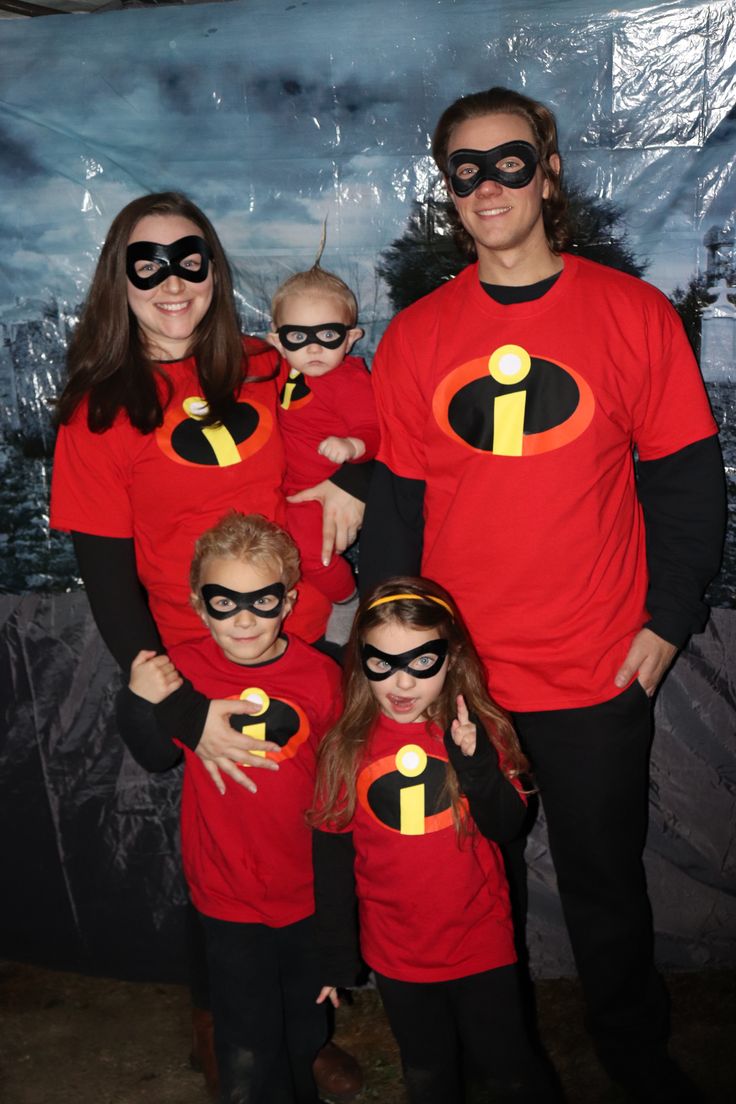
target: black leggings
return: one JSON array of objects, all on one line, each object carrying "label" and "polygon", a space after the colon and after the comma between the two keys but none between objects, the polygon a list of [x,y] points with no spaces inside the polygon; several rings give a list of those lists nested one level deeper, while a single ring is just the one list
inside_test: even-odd
[{"label": "black leggings", "polygon": [[205,934],[216,1053],[221,1083],[221,1104],[319,1104],[311,1064],[328,1037],[325,1007],[314,1003],[322,985],[313,942],[312,917],[278,929],[258,924],[234,923],[201,916]]},{"label": "black leggings", "polygon": [[377,984],[389,1022],[399,1046],[410,1104],[483,1104],[487,1101],[536,1104],[558,1099],[552,1076],[529,1042],[523,1020],[516,966],[506,966],[453,980],[429,983],[401,982],[376,973]]}]

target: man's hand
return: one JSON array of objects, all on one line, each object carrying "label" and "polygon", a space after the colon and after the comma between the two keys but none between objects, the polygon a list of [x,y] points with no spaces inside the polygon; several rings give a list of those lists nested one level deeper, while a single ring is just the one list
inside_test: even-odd
[{"label": "man's hand", "polygon": [[264,757],[264,751],[279,751],[278,744],[253,738],[237,731],[230,725],[230,716],[236,714],[256,714],[260,708],[256,703],[245,700],[216,700],[210,702],[204,729],[196,748],[196,752],[220,793],[224,795],[225,787],[223,773],[252,793],[257,792],[257,785],[238,766],[242,765],[270,770],[279,770],[278,764]]},{"label": "man's hand", "polygon": [[327,479],[313,487],[288,497],[288,501],[294,503],[317,501],[321,503],[323,508],[323,543],[321,556],[322,564],[328,567],[334,552],[341,553],[355,541],[363,518],[364,504]]},{"label": "man's hand", "polygon": [[671,664],[677,652],[677,648],[647,628],[643,628],[634,638],[624,662],[615,677],[615,685],[623,690],[635,676],[648,696],[652,697],[665,673]]}]

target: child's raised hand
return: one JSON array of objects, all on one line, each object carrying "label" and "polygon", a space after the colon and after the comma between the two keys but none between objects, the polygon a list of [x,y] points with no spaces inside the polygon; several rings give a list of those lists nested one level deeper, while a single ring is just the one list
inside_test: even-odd
[{"label": "child's raised hand", "polygon": [[328,998],[336,1009],[340,1006],[339,996],[335,987],[323,986],[316,1000],[317,1005],[322,1003]]},{"label": "child's raised hand", "polygon": [[182,678],[167,655],[144,650],[138,653],[131,665],[129,689],[138,696],[154,705],[161,702],[182,685]]},{"label": "child's raised hand", "polygon": [[466,757],[472,756],[475,752],[477,737],[476,725],[470,721],[466,704],[462,695],[458,695],[456,700],[457,706],[457,718],[453,720],[450,731],[452,739]]},{"label": "child's raised hand", "polygon": [[342,463],[358,459],[365,451],[365,445],[363,441],[354,437],[343,438],[335,436],[329,436],[322,441],[318,447],[318,453],[334,463]]}]

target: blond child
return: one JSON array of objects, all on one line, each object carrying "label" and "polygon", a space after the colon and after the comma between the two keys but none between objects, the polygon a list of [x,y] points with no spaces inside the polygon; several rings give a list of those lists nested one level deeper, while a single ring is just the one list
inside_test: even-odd
[{"label": "blond child", "polygon": [[319,983],[312,933],[314,907],[310,832],[303,815],[312,798],[317,743],[339,710],[339,669],[331,660],[282,629],[295,601],[299,571],[296,545],[284,530],[262,517],[231,512],[198,539],[191,567],[191,602],[211,635],[172,647],[168,658],[141,652],[132,663],[127,708],[120,710],[121,725],[138,729],[151,723],[152,707],[177,688],[180,670],[207,697],[252,702],[253,714],[232,716],[233,727],[260,740],[270,768],[260,771],[256,793],[234,784],[216,789],[202,761],[186,747],[181,819],[182,858],[192,900],[201,918],[205,934],[210,991],[222,1101],[246,1100],[259,1104],[285,1099],[301,1104],[319,1104],[311,1065],[329,1034],[324,1010],[314,1005],[314,987]]},{"label": "blond child", "polygon": [[[357,301],[352,291],[340,278],[320,268],[317,262],[310,270],[294,274],[277,289],[272,301],[272,330],[267,339],[282,355],[284,366],[280,395],[279,418],[286,456],[285,493],[291,497],[333,475],[342,463],[373,459],[379,444],[378,424],[369,373],[363,360],[348,354],[364,332],[357,324]],[[320,508],[314,501],[287,502],[287,524],[299,547],[303,575],[334,603],[348,602],[356,593],[351,567],[341,556],[334,556],[325,564],[322,559],[322,537]]]}]

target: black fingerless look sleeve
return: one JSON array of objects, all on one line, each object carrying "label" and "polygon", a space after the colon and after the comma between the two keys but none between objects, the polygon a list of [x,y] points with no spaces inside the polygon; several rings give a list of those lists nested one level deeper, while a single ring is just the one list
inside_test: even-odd
[{"label": "black fingerless look sleeve", "polygon": [[450,728],[445,732],[444,741],[450,762],[457,774],[461,790],[467,799],[471,816],[482,835],[499,843],[508,843],[522,831],[526,817],[527,807],[518,790],[501,769],[496,749],[491,743],[483,726],[475,715],[471,713],[470,720],[476,725],[477,733],[475,752],[470,756],[464,755],[452,738]]}]

